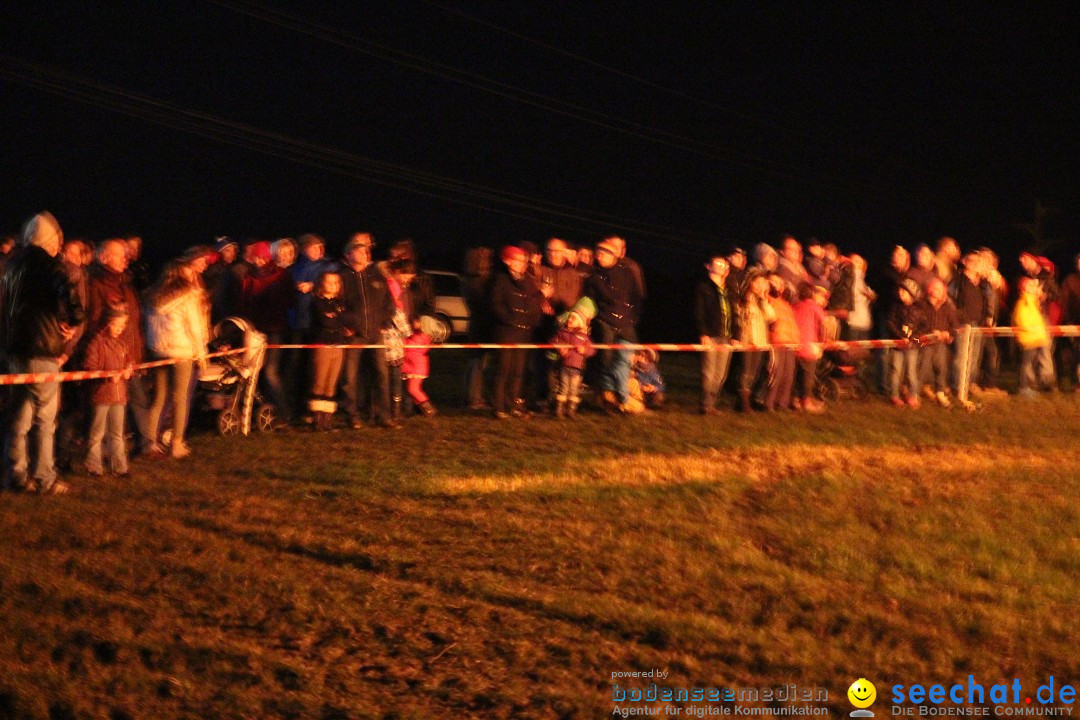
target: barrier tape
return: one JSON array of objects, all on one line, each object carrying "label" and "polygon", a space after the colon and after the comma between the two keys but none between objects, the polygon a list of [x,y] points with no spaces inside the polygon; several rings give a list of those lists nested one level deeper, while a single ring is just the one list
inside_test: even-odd
[{"label": "barrier tape", "polygon": [[[105,379],[121,375],[124,371],[67,371],[52,373],[29,373],[0,375],[0,386],[44,383],[53,382],[83,381],[94,379]],[[171,365],[182,362],[176,358],[137,364],[132,366],[132,370],[137,372],[142,370]],[[245,353],[248,349],[237,349],[212,353],[202,356],[208,359]]]},{"label": "barrier tape", "polygon": [[[659,343],[629,343],[625,344],[592,344],[597,349],[638,350],[648,349],[660,352],[700,352],[725,346],[732,352],[768,351],[774,349],[796,350],[805,347],[803,343],[753,345],[736,343],[714,345]],[[0,386],[56,382],[81,381],[114,377],[122,374],[117,371],[72,371],[52,373],[0,375]],[[859,349],[888,349],[925,346],[939,342],[935,335],[927,335],[915,340],[882,340],[830,341],[816,344],[824,351]],[[574,347],[569,345],[551,344],[444,343],[431,345],[402,345],[407,349],[465,349],[488,350],[515,349],[557,349]],[[265,349],[371,349],[386,348],[385,344],[346,344],[334,345],[312,344],[267,344]],[[1080,325],[1048,326],[1051,337],[1080,337]],[[996,337],[1009,337],[1017,335],[1018,327],[979,327],[980,334]],[[180,360],[168,359],[138,364],[132,367],[136,371],[177,364]],[[245,353],[246,348],[207,354],[206,359]]]}]

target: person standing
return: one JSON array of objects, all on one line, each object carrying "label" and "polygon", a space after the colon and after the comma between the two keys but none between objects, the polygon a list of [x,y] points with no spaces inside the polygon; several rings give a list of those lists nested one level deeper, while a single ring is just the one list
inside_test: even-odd
[{"label": "person standing", "polygon": [[717,413],[716,404],[729,370],[732,348],[732,336],[735,325],[735,303],[728,289],[729,261],[722,255],[718,254],[711,257],[706,264],[706,277],[699,282],[695,291],[694,320],[700,344],[706,347],[701,356],[701,413],[707,415]]},{"label": "person standing", "polygon": [[[638,341],[636,326],[639,320],[643,298],[641,285],[633,270],[618,260],[619,244],[609,238],[602,240],[596,247],[595,256],[596,268],[585,284],[584,294],[592,299],[597,307],[597,315],[593,325],[595,339],[601,344],[632,344]],[[601,370],[598,388],[605,393],[605,402],[610,410],[621,412],[629,397],[630,361],[632,354],[630,349],[607,349],[600,352]]]},{"label": "person standing", "polygon": [[[49,212],[42,212],[30,219],[23,228],[21,246],[7,264],[0,282],[0,346],[6,371],[13,373],[54,373],[59,371],[59,357],[86,317],[75,288],[69,281],[57,257],[63,240],[63,233],[56,219]],[[18,386],[6,409],[4,454],[6,484],[17,491],[35,491],[45,494],[64,494],[70,487],[56,478],[54,462],[54,436],[59,397],[59,382],[44,382]],[[27,436],[32,427],[37,429],[34,464],[31,472]]]},{"label": "person standing", "polygon": [[361,385],[366,392],[371,420],[378,426],[395,430],[402,426],[390,416],[389,376],[385,349],[382,345],[382,331],[390,326],[394,311],[393,301],[385,280],[372,261],[372,252],[375,244],[371,233],[359,232],[353,235],[345,246],[343,261],[339,267],[342,283],[342,297],[345,307],[343,322],[352,333],[351,340],[357,344],[381,346],[347,349],[344,364],[344,392],[346,399],[346,408],[352,429],[362,428],[361,411]]},{"label": "person standing", "polygon": [[[527,271],[528,257],[525,251],[515,246],[505,246],[499,254],[506,270],[496,274],[491,293],[491,311],[495,321],[494,340],[500,344],[528,344],[541,319],[545,300],[534,279]],[[495,418],[502,420],[511,416],[528,417],[521,392],[527,349],[516,348],[499,349],[499,362],[493,394]]]}]

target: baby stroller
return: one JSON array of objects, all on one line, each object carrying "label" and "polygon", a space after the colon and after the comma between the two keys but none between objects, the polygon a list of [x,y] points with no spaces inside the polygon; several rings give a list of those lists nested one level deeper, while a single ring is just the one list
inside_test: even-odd
[{"label": "baby stroller", "polygon": [[870,351],[863,347],[843,350],[827,351],[818,362],[816,378],[815,393],[818,399],[831,402],[843,398],[848,398],[860,401],[866,400],[870,396],[872,386],[867,377],[869,370]]},{"label": "baby stroller", "polygon": [[244,351],[215,358],[198,375],[196,386],[196,407],[202,410],[216,413],[216,424],[220,435],[249,434],[253,417],[255,426],[261,432],[273,431],[276,423],[275,407],[264,400],[256,387],[265,352],[266,338],[247,321],[238,317],[228,317],[214,326],[209,347],[211,353],[233,350]]},{"label": "baby stroller", "polygon": [[[869,378],[870,350],[863,348],[851,348],[847,349],[826,351],[818,363],[816,376],[815,393],[817,399],[830,402],[844,398],[848,398],[860,401],[867,399],[870,395],[873,387]],[[840,335],[841,324],[835,318],[829,317],[824,325],[823,332],[825,341],[835,341]]]}]

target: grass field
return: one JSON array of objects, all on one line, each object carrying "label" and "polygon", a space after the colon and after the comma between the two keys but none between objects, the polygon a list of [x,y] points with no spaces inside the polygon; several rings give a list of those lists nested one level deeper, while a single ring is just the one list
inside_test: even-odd
[{"label": "grass field", "polygon": [[58,499],[0,495],[0,718],[307,718],[608,717],[612,711],[612,672],[664,668],[671,686],[824,686],[835,713],[850,711],[843,692],[856,677],[870,678],[883,698],[890,682],[954,682],[973,674],[987,685],[1019,676],[1027,684],[1080,679],[1075,613],[1080,587],[1080,398],[1064,394],[1036,402],[1001,401],[976,414],[942,410],[896,411],[880,402],[835,404],[824,417],[693,415],[693,358],[666,360],[677,408],[630,419],[588,414],[569,424],[541,418],[503,423],[449,409],[434,420],[412,419],[404,433],[368,429],[320,435],[300,431],[247,439],[194,436],[194,457],[181,462],[135,461],[133,479],[73,477],[76,494]]}]

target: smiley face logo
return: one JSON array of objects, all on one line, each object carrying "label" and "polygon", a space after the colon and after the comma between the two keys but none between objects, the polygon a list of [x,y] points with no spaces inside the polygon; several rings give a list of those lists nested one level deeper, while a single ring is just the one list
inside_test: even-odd
[{"label": "smiley face logo", "polygon": [[864,709],[873,704],[876,699],[876,689],[874,685],[863,677],[852,683],[848,690],[848,700],[857,708]]}]

